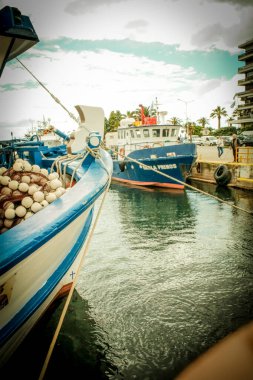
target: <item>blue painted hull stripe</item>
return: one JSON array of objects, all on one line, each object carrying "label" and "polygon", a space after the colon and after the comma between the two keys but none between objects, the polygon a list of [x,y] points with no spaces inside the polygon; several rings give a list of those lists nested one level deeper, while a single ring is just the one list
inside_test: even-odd
[{"label": "blue painted hull stripe", "polygon": [[15,316],[1,331],[0,338],[0,344],[1,346],[28,320],[50,295],[59,282],[64,276],[71,266],[77,257],[80,250],[83,244],[87,237],[92,221],[93,217],[94,209],[92,208],[87,218],[84,226],[75,244],[71,250],[62,262],[57,269],[49,278],[43,287],[38,290],[38,291],[28,302]]},{"label": "blue painted hull stripe", "polygon": [[[0,270],[0,276],[12,268],[31,254],[56,235],[70,223],[92,205],[95,201],[104,191],[108,184],[108,180],[106,181],[100,181],[100,187],[94,185],[95,194],[88,194],[88,196],[79,196],[82,188],[78,188],[78,184],[72,188],[75,192],[75,187],[77,186],[76,196],[80,199],[76,203],[68,201],[65,207],[60,198],[54,202],[54,211],[49,211],[50,206],[39,213],[34,215],[25,222],[26,227],[22,226],[22,223],[16,227],[16,231],[10,230],[0,236],[1,247]],[[40,218],[43,212],[48,223],[45,229],[45,219]],[[99,174],[101,177],[101,170],[98,170],[94,180],[95,182]],[[50,212],[53,214],[51,224],[50,221],[51,217]],[[31,230],[30,234],[26,233]],[[62,209],[66,207],[66,211]]]}]

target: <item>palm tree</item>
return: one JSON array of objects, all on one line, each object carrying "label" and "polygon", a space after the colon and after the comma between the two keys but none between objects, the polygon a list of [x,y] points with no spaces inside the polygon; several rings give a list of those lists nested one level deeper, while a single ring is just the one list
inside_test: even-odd
[{"label": "palm tree", "polygon": [[230,116],[227,120],[228,126],[229,127],[234,123],[232,123],[234,120],[234,118]]},{"label": "palm tree", "polygon": [[136,116],[136,111],[126,111],[126,113],[124,114],[122,114],[122,118],[135,118]]},{"label": "palm tree", "polygon": [[228,116],[226,109],[223,107],[217,106],[217,108],[212,111],[210,115],[211,118],[216,118],[217,116],[218,120],[218,129],[220,129],[220,121],[222,116]]},{"label": "palm tree", "polygon": [[176,117],[172,117],[170,120],[171,124],[174,125],[180,125],[182,122],[182,120]]},{"label": "palm tree", "polygon": [[204,117],[201,118],[196,121],[200,124],[201,124],[202,128],[204,129],[207,123],[208,124],[209,124],[208,119],[207,119]]}]

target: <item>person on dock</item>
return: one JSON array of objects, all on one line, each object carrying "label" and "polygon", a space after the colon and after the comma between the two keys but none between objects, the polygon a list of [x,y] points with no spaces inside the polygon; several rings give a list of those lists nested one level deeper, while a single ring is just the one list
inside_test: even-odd
[{"label": "person on dock", "polygon": [[237,148],[239,145],[239,141],[236,134],[233,134],[232,137],[231,145],[233,153],[234,161],[235,162],[237,162]]},{"label": "person on dock", "polygon": [[218,136],[217,141],[218,157],[219,157],[223,154],[224,150],[224,142],[222,137],[220,136]]}]

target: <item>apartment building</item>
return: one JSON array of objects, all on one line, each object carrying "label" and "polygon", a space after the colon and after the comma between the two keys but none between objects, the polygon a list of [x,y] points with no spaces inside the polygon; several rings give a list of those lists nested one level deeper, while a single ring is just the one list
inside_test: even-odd
[{"label": "apartment building", "polygon": [[238,74],[244,74],[244,78],[238,81],[238,86],[243,86],[244,90],[237,93],[234,97],[237,97],[238,105],[235,112],[237,119],[232,121],[231,120],[231,124],[236,124],[241,128],[249,127],[253,127],[253,39],[252,39],[238,46],[241,49],[246,51],[238,56],[238,60],[244,62],[244,66],[240,67],[238,70]]}]

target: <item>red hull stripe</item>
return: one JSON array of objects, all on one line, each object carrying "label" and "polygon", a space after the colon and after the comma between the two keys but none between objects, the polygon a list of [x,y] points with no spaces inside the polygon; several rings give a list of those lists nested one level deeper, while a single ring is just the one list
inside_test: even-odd
[{"label": "red hull stripe", "polygon": [[114,180],[120,182],[132,184],[136,185],[147,186],[153,186],[170,188],[183,189],[184,189],[184,185],[178,184],[165,183],[155,182],[146,182],[136,181],[121,179],[113,177],[112,176],[112,180]]}]

